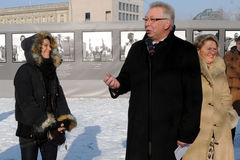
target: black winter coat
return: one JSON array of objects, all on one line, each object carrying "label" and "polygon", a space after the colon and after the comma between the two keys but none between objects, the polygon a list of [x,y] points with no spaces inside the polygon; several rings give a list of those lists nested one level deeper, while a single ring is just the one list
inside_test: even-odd
[{"label": "black winter coat", "polygon": [[[69,120],[70,124],[67,130],[71,130],[72,128],[76,126],[76,120],[71,113],[68,107],[62,88],[56,75],[49,82],[49,90],[46,90],[43,75],[39,67],[42,63],[42,59],[39,54],[39,50],[35,53],[31,46],[41,46],[39,42],[36,39],[44,38],[44,36],[52,36],[47,32],[43,32],[24,40],[22,44],[23,49],[24,49],[27,62],[21,66],[16,73],[14,80],[15,92],[15,117],[18,122],[18,126],[16,134],[18,136],[26,138],[34,138],[33,135],[34,132],[45,132],[50,126],[54,125],[58,121]],[[55,67],[59,66],[61,61],[60,57],[53,47],[51,55]],[[50,93],[51,101],[52,112],[47,112],[47,99]],[[52,39],[51,44],[55,41]],[[40,59],[40,63],[36,62]]]},{"label": "black winter coat", "polygon": [[[177,140],[188,143],[192,143],[199,132],[201,105],[202,100],[201,77],[200,67],[196,49],[193,45],[174,36],[174,32],[171,32],[166,39],[158,44],[153,55],[149,55],[145,42],[146,37],[142,40],[135,43],[131,48],[124,64],[117,78],[120,83],[120,88],[116,91],[110,91],[115,93],[110,94],[114,98],[131,90],[131,92],[129,103],[128,120],[127,148],[126,155],[126,160],[175,160],[174,151],[177,146]],[[151,152],[151,158],[149,158],[149,152]]]}]

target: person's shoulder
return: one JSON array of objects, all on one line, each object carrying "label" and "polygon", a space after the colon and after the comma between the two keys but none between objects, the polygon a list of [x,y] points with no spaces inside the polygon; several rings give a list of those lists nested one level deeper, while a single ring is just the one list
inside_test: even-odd
[{"label": "person's shoulder", "polygon": [[16,73],[16,75],[19,74],[25,75],[29,73],[29,72],[32,68],[33,66],[32,65],[28,63],[25,63],[21,65],[18,69]]},{"label": "person's shoulder", "polygon": [[191,49],[189,50],[195,49],[195,46],[191,43],[176,36],[174,36],[174,41],[175,45],[176,45],[184,49]]},{"label": "person's shoulder", "polygon": [[146,43],[145,42],[144,40],[138,40],[140,41],[135,41],[132,45],[133,47],[140,46]]}]

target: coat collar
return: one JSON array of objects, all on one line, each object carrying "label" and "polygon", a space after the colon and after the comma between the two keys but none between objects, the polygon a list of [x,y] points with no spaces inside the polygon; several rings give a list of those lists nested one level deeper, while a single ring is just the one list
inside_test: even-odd
[{"label": "coat collar", "polygon": [[240,53],[237,49],[237,46],[233,46],[230,51],[233,53],[238,54],[240,54]]},{"label": "coat collar", "polygon": [[211,64],[209,68],[208,67],[204,59],[199,55],[199,59],[201,68],[201,72],[202,74],[206,79],[209,83],[212,88],[214,85],[214,80],[216,76],[220,74],[225,73],[225,68],[226,68],[225,64],[223,60],[220,56],[217,56],[212,64]]}]

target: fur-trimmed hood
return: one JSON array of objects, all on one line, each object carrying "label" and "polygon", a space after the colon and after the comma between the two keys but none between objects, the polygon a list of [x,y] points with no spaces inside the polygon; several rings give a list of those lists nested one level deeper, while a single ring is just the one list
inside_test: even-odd
[{"label": "fur-trimmed hood", "polygon": [[24,51],[24,52],[27,62],[33,65],[41,66],[39,65],[42,63],[43,59],[41,55],[41,49],[42,43],[45,38],[49,39],[50,41],[51,48],[52,50],[50,54],[53,61],[54,66],[57,67],[61,64],[62,60],[61,61],[61,56],[58,52],[57,48],[57,44],[55,40],[50,33],[46,31],[42,31],[32,36],[27,38],[22,41],[21,46]]},{"label": "fur-trimmed hood", "polygon": [[207,65],[207,64],[203,58],[199,54],[199,59],[201,68],[201,72],[205,78],[206,78],[212,88],[214,84],[214,78],[218,75],[224,72],[225,72],[226,67],[223,59],[219,56],[216,57],[214,61],[210,66],[209,69]]}]

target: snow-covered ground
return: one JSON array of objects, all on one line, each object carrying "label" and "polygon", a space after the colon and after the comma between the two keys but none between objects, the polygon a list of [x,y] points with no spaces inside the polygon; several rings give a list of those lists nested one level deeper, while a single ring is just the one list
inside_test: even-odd
[{"label": "snow-covered ground", "polygon": [[[78,126],[69,133],[67,133],[67,139],[66,143],[67,147],[63,146],[59,147],[58,160],[125,160],[127,125],[128,98],[120,98],[114,100],[110,98],[80,98],[78,99],[67,99],[68,103],[73,115],[77,118]],[[14,115],[14,99],[6,98],[0,98],[0,160],[20,160],[20,151],[18,143],[18,139],[15,135],[16,127],[16,123]],[[237,130],[235,141],[235,160],[240,160],[240,122],[237,128]],[[39,160],[41,159],[39,155]]]}]

